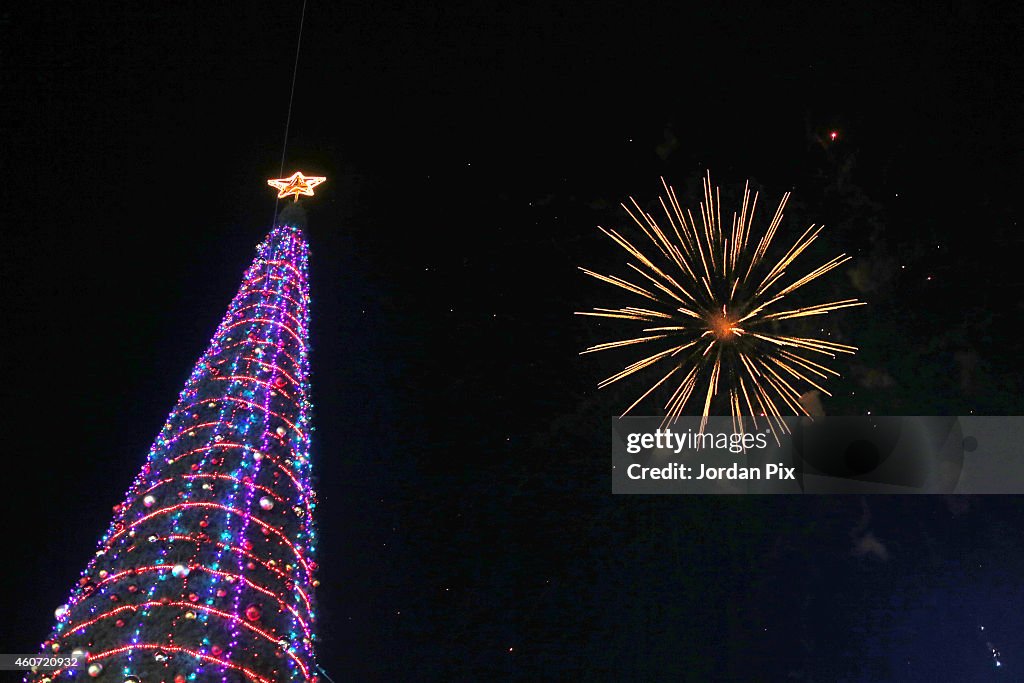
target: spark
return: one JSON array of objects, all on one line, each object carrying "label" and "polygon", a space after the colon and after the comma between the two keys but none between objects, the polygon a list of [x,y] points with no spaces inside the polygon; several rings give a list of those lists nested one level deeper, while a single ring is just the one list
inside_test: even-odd
[{"label": "spark", "polygon": [[742,431],[748,415],[757,429],[759,416],[777,436],[776,427],[787,432],[783,414],[808,414],[800,402],[801,388],[814,388],[829,396],[823,381],[840,374],[822,363],[841,354],[854,354],[856,347],[820,339],[784,334],[785,321],[822,315],[865,303],[852,298],[796,307],[790,307],[786,297],[851,260],[845,253],[798,277],[789,276],[795,262],[819,236],[823,227],[811,225],[781,256],[772,260],[770,256],[790,193],[784,194],[766,229],[755,237],[753,226],[758,195],[745,186],[741,205],[728,226],[723,225],[719,189],[712,186],[709,173],[703,180],[704,200],[699,206],[699,221],[680,205],[674,189],[662,179],[664,194],[660,199],[664,226],[632,199],[621,205],[646,239],[632,240],[617,230],[598,228],[629,255],[630,279],[579,268],[587,275],[638,297],[637,305],[617,308],[597,307],[576,314],[629,321],[643,327],[635,336],[590,346],[582,354],[627,347],[650,348],[646,355],[599,383],[601,388],[648,369],[659,368],[650,387],[622,413],[626,415],[671,378],[674,388],[664,406],[666,424],[681,416],[691,401],[700,403],[705,423],[720,395],[725,395],[735,427]]}]

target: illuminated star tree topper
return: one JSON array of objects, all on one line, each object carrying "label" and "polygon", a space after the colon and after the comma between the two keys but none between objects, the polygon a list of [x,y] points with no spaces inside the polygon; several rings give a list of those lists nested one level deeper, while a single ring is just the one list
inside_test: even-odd
[{"label": "illuminated star tree topper", "polygon": [[286,178],[270,179],[267,180],[268,185],[278,190],[278,198],[283,199],[293,195],[295,201],[298,201],[300,195],[305,196],[314,196],[314,188],[326,181],[326,177],[314,176],[305,176],[302,172],[298,171]]}]

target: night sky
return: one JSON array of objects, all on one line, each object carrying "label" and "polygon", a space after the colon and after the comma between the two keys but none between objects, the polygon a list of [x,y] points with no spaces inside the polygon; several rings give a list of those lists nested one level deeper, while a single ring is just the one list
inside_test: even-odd
[{"label": "night sky", "polygon": [[[661,175],[692,199],[707,168],[729,198],[749,179],[771,205],[792,189],[787,231],[823,222],[826,248],[856,256],[829,284],[870,306],[830,315],[829,326],[862,350],[838,363],[828,414],[1022,415],[1022,228],[1019,224],[1023,13],[1019,3],[970,1],[902,8],[883,4],[665,3],[331,3],[309,0],[285,168],[329,177],[306,207],[311,248],[314,460],[320,497],[320,662],[334,680],[461,680],[1024,681],[1024,500],[1018,497],[648,497],[611,495],[609,421],[646,388],[642,380],[598,392],[596,383],[619,368],[618,359],[577,354],[615,331],[572,314],[604,303],[610,293],[576,268],[622,269],[624,258],[596,226],[629,227],[618,202],[656,200]],[[134,475],[273,219],[274,198],[264,179],[278,175],[301,3],[31,3],[0,10],[5,338],[5,514],[9,543],[3,566],[0,652],[34,652]]]}]

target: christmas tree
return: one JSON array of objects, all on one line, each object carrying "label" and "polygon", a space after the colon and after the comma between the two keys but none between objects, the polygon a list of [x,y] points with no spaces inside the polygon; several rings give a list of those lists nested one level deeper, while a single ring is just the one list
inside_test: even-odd
[{"label": "christmas tree", "polygon": [[31,674],[27,681],[88,680],[151,683],[316,681],[314,587],[316,534],[312,520],[317,498],[311,487],[308,319],[308,248],[298,224],[286,214],[262,242],[206,352],[199,360],[123,501],[114,507],[114,518],[66,603],[56,610],[57,624],[43,651],[78,658],[79,665]]}]

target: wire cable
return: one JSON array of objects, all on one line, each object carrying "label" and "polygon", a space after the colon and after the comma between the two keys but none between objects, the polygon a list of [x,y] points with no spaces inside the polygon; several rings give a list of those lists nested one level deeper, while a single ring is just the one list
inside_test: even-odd
[{"label": "wire cable", "polygon": [[[294,63],[290,91],[284,135],[279,173],[279,177],[283,177],[293,105],[302,40],[307,0],[303,0],[300,18],[300,23],[296,47]],[[271,225],[271,228],[275,227],[278,213],[279,203],[279,198],[275,198],[274,215]]]}]

